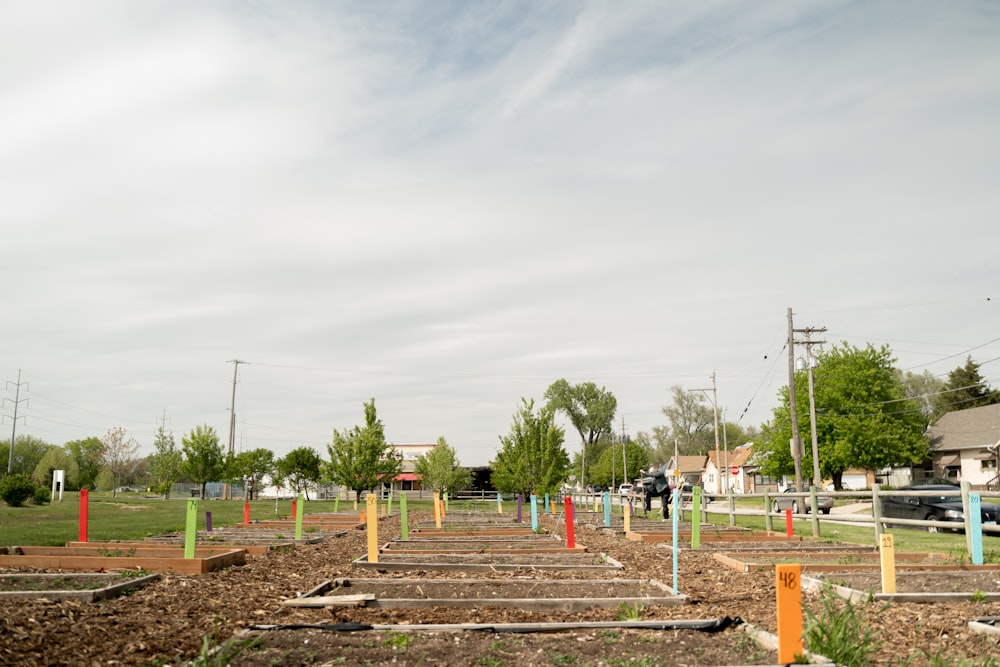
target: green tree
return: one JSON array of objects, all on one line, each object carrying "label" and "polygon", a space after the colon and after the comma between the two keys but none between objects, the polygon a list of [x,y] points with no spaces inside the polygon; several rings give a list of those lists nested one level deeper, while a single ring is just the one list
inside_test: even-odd
[{"label": "green tree", "polygon": [[676,441],[680,455],[691,455],[704,454],[715,448],[715,411],[705,395],[699,391],[685,391],[681,385],[673,385],[671,389],[672,403],[663,407],[662,412],[670,421],[668,440],[670,444],[669,456],[673,456],[673,442]]},{"label": "green tree", "polygon": [[157,492],[162,494],[164,498],[168,498],[172,487],[181,477],[184,460],[183,453],[177,448],[173,434],[167,432],[161,425],[157,430],[154,440],[154,452],[149,458],[149,469],[157,484],[156,488]]},{"label": "green tree", "polygon": [[612,425],[617,407],[617,401],[613,394],[603,387],[599,388],[592,382],[571,385],[564,379],[559,379],[550,385],[544,395],[548,405],[556,412],[561,412],[568,418],[580,437],[582,453],[580,466],[581,472],[580,480],[583,485],[587,484],[586,464],[588,456],[593,453],[588,450],[612,433]]},{"label": "green tree", "polygon": [[[888,346],[857,348],[844,343],[819,354],[814,372],[817,435],[821,476],[832,479],[836,489],[841,489],[842,472],[852,467],[876,470],[889,466],[918,464],[925,460],[929,451],[929,443],[924,433],[927,423],[919,405],[907,395],[899,374],[893,366],[895,361]],[[775,477],[794,472],[794,464],[789,445],[792,431],[790,418],[788,390],[786,386],[780,393],[780,405],[774,409],[772,420],[764,425],[759,441],[755,445],[755,458],[764,473]],[[802,471],[812,471],[812,455],[809,443],[809,403],[806,371],[796,375],[796,395],[799,433],[803,441]]]},{"label": "green tree", "polygon": [[624,470],[622,462],[622,444],[614,443],[614,449],[607,447],[601,456],[592,467],[592,481],[596,484],[610,487],[614,483],[629,483],[639,476],[640,471],[645,469],[649,464],[649,451],[637,442],[627,442],[625,446],[625,455],[627,466],[628,478],[623,480]]},{"label": "green tree", "polygon": [[95,489],[97,477],[101,469],[101,453],[104,445],[98,437],[90,437],[84,439],[67,442],[64,446],[71,454],[75,461],[79,470],[79,488]]},{"label": "green tree", "polygon": [[65,488],[76,488],[79,483],[79,469],[75,460],[65,448],[53,445],[44,454],[31,475],[33,481],[46,488],[51,488],[54,470],[63,470],[65,474]]},{"label": "green tree", "polygon": [[460,466],[456,451],[448,445],[444,437],[439,437],[437,446],[426,453],[419,456],[415,463],[415,472],[422,476],[422,486],[433,491],[453,493],[471,487],[471,473],[468,468]]},{"label": "green tree", "polygon": [[932,417],[935,420],[947,412],[1000,403],[1000,392],[991,388],[986,382],[979,371],[980,365],[975,363],[969,356],[964,366],[960,366],[949,373],[948,378],[944,383],[934,403],[934,413]]},{"label": "green tree", "polygon": [[[22,474],[28,477],[32,474],[45,453],[52,445],[40,439],[30,435],[20,435],[15,438],[13,449],[13,461],[11,474]],[[0,449],[2,453],[2,468],[0,472],[6,474],[10,455],[10,441],[8,440]]]},{"label": "green tree", "polygon": [[493,471],[492,480],[495,487],[502,492],[542,495],[546,493],[555,493],[566,479],[569,468],[569,457],[563,446],[565,434],[563,430],[555,424],[555,408],[550,404],[540,408],[536,413],[534,401],[527,401],[522,398],[522,404],[515,416],[508,435],[501,438],[501,447],[492,463]]},{"label": "green tree", "polygon": [[261,485],[264,478],[273,476],[277,466],[273,451],[263,448],[257,448],[252,450],[240,452],[234,456],[230,465],[230,478],[239,481],[244,487],[244,500],[253,500],[256,492]]},{"label": "green tree", "polygon": [[113,496],[116,495],[119,475],[129,470],[134,463],[139,449],[139,443],[122,427],[114,427],[102,438],[101,463],[111,472],[113,479]]},{"label": "green tree", "polygon": [[320,456],[313,448],[304,446],[290,451],[287,455],[276,462],[276,466],[281,478],[292,487],[296,493],[304,493],[307,501],[309,499],[308,490],[310,485],[318,483],[322,477],[322,468],[323,462]]},{"label": "green tree", "polygon": [[900,372],[900,380],[906,396],[919,405],[926,419],[931,423],[940,415],[936,415],[936,405],[945,386],[945,381],[925,370],[922,374],[917,374],[910,371]]},{"label": "green tree", "polygon": [[334,430],[333,442],[327,445],[330,461],[326,466],[326,477],[337,485],[354,490],[359,501],[362,490],[373,491],[378,484],[391,482],[402,470],[402,455],[386,442],[384,434],[384,426],[377,416],[374,397],[369,402],[364,404],[365,420],[365,427],[356,426],[342,431]]},{"label": "green tree", "polygon": [[217,434],[212,427],[205,425],[195,427],[187,436],[182,436],[182,449],[184,460],[181,468],[182,474],[195,483],[201,485],[201,497],[205,498],[206,483],[221,480],[224,475],[225,455]]}]

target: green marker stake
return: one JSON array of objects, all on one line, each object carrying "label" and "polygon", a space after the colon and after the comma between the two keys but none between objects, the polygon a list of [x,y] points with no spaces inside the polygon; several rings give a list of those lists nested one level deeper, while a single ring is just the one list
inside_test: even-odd
[{"label": "green marker stake", "polygon": [[401,492],[400,495],[401,529],[401,539],[405,541],[409,541],[407,517],[407,501],[405,492]]},{"label": "green marker stake", "polygon": [[195,556],[195,551],[197,528],[197,499],[188,499],[186,521],[185,544],[185,559],[193,559]]},{"label": "green marker stake", "polygon": [[295,540],[302,540],[302,522],[305,511],[304,496],[300,493],[297,498],[297,506],[295,530]]},{"label": "green marker stake", "polygon": [[700,548],[701,501],[701,487],[695,486],[692,491],[692,530],[691,543],[692,549],[696,550]]},{"label": "green marker stake", "polygon": [[445,491],[444,496],[444,501],[446,513],[449,509],[449,493]]},{"label": "green marker stake", "polygon": [[340,493],[338,488],[338,492],[335,498],[335,505],[334,509],[335,513],[339,511]]}]

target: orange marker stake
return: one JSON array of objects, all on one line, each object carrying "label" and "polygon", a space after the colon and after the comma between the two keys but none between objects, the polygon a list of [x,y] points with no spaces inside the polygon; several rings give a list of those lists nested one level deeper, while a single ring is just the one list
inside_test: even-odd
[{"label": "orange marker stake", "polygon": [[794,537],[793,521],[792,516],[792,509],[785,509],[786,527],[786,537]]},{"label": "orange marker stake", "polygon": [[802,634],[803,630],[800,581],[800,564],[791,565],[775,565],[776,585],[778,653],[777,660],[779,664],[788,664],[796,661],[796,656],[803,654]]},{"label": "orange marker stake", "polygon": [[441,510],[439,492],[435,491],[433,495],[434,519],[436,528],[441,529]]},{"label": "orange marker stake", "polygon": [[366,511],[365,509],[361,509],[359,513],[359,523],[365,523],[366,521]]},{"label": "orange marker stake", "polygon": [[378,562],[378,547],[377,526],[378,522],[377,507],[377,497],[374,495],[367,495],[367,534],[368,562],[373,563]]},{"label": "orange marker stake", "polygon": [[896,580],[894,554],[894,536],[891,534],[883,533],[880,539],[880,559],[882,591],[884,593],[891,594],[896,593]]},{"label": "orange marker stake", "polygon": [[250,507],[250,503],[245,501],[244,506],[244,515],[243,524],[247,526],[250,522],[250,513],[251,515]]}]

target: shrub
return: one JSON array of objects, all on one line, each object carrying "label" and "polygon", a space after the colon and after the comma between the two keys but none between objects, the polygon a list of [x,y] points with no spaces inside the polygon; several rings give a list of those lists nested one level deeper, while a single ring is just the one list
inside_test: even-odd
[{"label": "shrub", "polygon": [[0,498],[11,507],[20,507],[24,505],[28,498],[31,498],[35,490],[35,485],[25,474],[18,474],[14,475],[9,475],[0,480]]},{"label": "shrub", "polygon": [[42,485],[37,485],[33,492],[32,500],[34,504],[39,505],[48,504],[51,500],[51,493],[49,489]]}]

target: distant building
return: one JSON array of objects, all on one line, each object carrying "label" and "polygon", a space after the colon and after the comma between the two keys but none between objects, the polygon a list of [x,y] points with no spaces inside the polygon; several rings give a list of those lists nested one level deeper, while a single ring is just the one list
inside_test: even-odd
[{"label": "distant building", "polygon": [[927,430],[927,434],[930,440],[931,458],[923,468],[917,470],[914,476],[915,482],[927,477],[942,478],[955,482],[968,481],[974,488],[995,490],[999,488],[998,467],[1000,460],[1000,404],[996,404],[948,412]]}]

